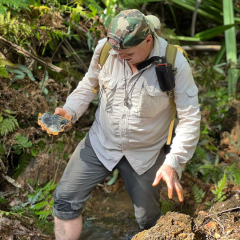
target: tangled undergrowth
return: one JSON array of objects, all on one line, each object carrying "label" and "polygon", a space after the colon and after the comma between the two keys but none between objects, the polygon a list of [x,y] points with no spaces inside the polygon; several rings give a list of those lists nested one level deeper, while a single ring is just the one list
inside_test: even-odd
[{"label": "tangled undergrowth", "polygon": [[[117,1],[106,2],[106,6],[91,2],[88,6],[90,10],[83,9],[77,1],[72,2],[68,5],[61,4],[57,1],[48,1],[43,5],[38,1],[33,1],[31,7],[14,0],[6,7],[7,0],[3,0],[0,11],[6,11],[0,18],[0,30],[1,36],[25,49],[32,57],[19,53],[13,48],[1,43],[0,60],[0,215],[1,237],[7,239],[15,237],[23,239],[32,236],[42,239],[55,239],[51,234],[53,230],[53,219],[51,211],[53,201],[52,194],[70,157],[79,141],[83,138],[94,120],[94,114],[97,104],[97,99],[92,103],[84,116],[73,127],[70,131],[64,133],[57,137],[49,137],[37,124],[38,114],[48,112],[53,113],[55,108],[63,105],[70,92],[77,86],[90,62],[91,56],[98,39],[106,36],[106,29],[103,24],[107,25],[116,10]],[[240,181],[240,168],[239,164],[240,148],[240,107],[239,98],[232,102],[228,95],[226,76],[229,67],[227,63],[214,64],[211,54],[207,56],[193,59],[191,64],[195,80],[199,90],[199,100],[202,113],[201,132],[200,140],[193,158],[187,165],[182,182],[185,193],[185,206],[180,210],[177,201],[168,199],[163,190],[161,197],[161,211],[168,214],[161,219],[157,227],[166,230],[168,225],[174,236],[182,234],[183,237],[203,236],[213,239],[220,235],[224,237],[235,233],[232,226],[238,230],[239,217],[238,213],[221,216],[206,218],[207,213],[203,213],[203,222],[194,222],[190,216],[184,217],[171,211],[187,211],[192,205],[191,214],[213,207],[216,202],[220,202],[228,198],[235,191],[239,191]],[[97,210],[93,202],[89,201],[85,213],[87,217],[102,211],[100,202]],[[115,185],[108,186],[104,184],[98,186],[98,191],[114,192],[119,187],[118,180]],[[162,36],[175,35],[175,30],[167,31],[162,24]],[[49,65],[64,69],[60,73],[54,72],[45,66]],[[24,11],[19,14],[13,13],[12,8],[19,11],[21,6]],[[188,236],[181,228],[181,224],[186,226]],[[230,230],[224,226],[225,222],[230,225]],[[41,58],[42,63],[34,57]]]}]

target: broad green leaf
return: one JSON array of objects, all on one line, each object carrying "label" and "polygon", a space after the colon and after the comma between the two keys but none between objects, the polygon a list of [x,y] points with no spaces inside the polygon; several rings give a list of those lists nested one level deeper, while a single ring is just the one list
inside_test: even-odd
[{"label": "broad green leaf", "polygon": [[172,36],[172,35],[167,38],[171,39],[175,39],[185,41],[200,41],[201,39],[197,37],[192,37],[178,36]]},{"label": "broad green leaf", "polygon": [[219,50],[216,56],[214,61],[214,65],[219,64],[223,57],[226,51],[226,47],[225,42],[223,42],[221,47],[220,52]]},{"label": "broad green leaf", "polygon": [[91,49],[91,42],[93,39],[91,35],[90,30],[87,35],[88,37],[87,42],[89,49],[90,51]]},{"label": "broad green leaf", "polygon": [[91,3],[89,6],[89,7],[92,12],[95,17],[98,11]]},{"label": "broad green leaf", "polygon": [[37,31],[36,36],[38,40],[39,42],[40,40],[40,33],[38,32]]},{"label": "broad green leaf", "polygon": [[0,15],[6,16],[7,10],[7,8],[3,6],[0,6]]},{"label": "broad green leaf", "polygon": [[0,67],[0,77],[3,77],[8,78],[9,76],[7,71],[6,68],[4,68]]},{"label": "broad green leaf", "polygon": [[208,40],[213,38],[218,35],[222,33],[226,30],[236,25],[234,24],[231,24],[227,25],[223,26],[225,25],[223,25],[210,29],[204,31],[196,34],[195,37],[200,38],[200,40]]},{"label": "broad green leaf", "polygon": [[[226,50],[227,62],[231,64],[230,68],[228,71],[228,86],[229,96],[235,98],[237,81],[238,79],[239,69],[235,69],[234,65],[237,61],[237,48],[236,44],[235,27],[230,28],[232,29],[226,29],[225,34]],[[234,23],[234,18],[233,1],[225,0],[223,0],[223,8],[224,14],[223,16],[225,25],[230,25]]]},{"label": "broad green leaf", "polygon": [[169,7],[171,12],[173,16],[174,21],[176,28],[178,34],[179,32],[178,23],[176,17],[176,16],[173,9],[171,5],[169,3]]}]

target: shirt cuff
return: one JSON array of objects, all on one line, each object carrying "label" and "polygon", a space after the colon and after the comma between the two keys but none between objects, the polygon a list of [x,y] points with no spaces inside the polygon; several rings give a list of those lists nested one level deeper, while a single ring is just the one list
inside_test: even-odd
[{"label": "shirt cuff", "polygon": [[180,164],[176,158],[172,155],[168,154],[166,157],[165,161],[164,161],[163,165],[167,165],[171,166],[177,173],[180,180],[181,179],[183,170],[184,170],[186,164]]},{"label": "shirt cuff", "polygon": [[63,107],[63,109],[65,109],[69,111],[69,112],[72,116],[72,120],[75,119],[76,115],[75,111],[72,109],[68,107]]}]

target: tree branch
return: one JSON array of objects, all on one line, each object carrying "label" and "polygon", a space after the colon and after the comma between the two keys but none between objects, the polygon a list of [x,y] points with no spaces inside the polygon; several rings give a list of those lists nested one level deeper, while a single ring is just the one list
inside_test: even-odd
[{"label": "tree branch", "polygon": [[0,36],[0,41],[5,44],[9,46],[9,45],[15,49],[16,51],[21,53],[26,56],[34,59],[40,63],[44,66],[55,72],[61,72],[63,69],[53,65],[53,64],[45,62],[45,61],[41,59],[37,56],[31,53],[17,45],[7,40]]}]

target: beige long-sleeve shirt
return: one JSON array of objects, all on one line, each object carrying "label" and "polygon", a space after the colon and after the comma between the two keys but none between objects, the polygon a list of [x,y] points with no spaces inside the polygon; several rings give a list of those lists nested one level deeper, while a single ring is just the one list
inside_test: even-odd
[{"label": "beige long-sleeve shirt", "polygon": [[[133,74],[128,64],[125,62],[125,77],[124,74],[124,60],[120,60],[117,52],[111,50],[108,58],[100,72],[97,67],[99,56],[102,48],[107,39],[99,40],[99,42],[96,48],[88,71],[83,79],[79,82],[78,86],[69,96],[64,107],[72,112],[73,116],[73,122],[80,118],[96,95],[92,91],[98,84],[100,85],[101,99],[95,115],[95,120],[89,132],[91,144],[99,159],[110,171],[119,161],[125,155],[130,164],[136,172],[140,175],[146,171],[154,164],[161,149],[167,141],[169,125],[171,118],[171,108],[169,99],[166,93],[162,92],[159,86],[155,70],[156,64],[153,63],[144,69],[137,71]],[[189,64],[182,54],[178,52],[176,57],[175,66],[177,73],[175,76],[175,87],[174,92],[178,118],[179,122],[175,130],[176,134],[172,142],[170,153],[166,155],[165,164],[174,168],[180,178],[186,162],[193,156],[199,137],[200,125],[200,113],[198,101],[198,89],[194,82]],[[154,38],[154,47],[149,57],[156,56],[165,56],[167,43],[163,38]],[[130,100],[128,106],[124,106],[124,98],[127,93]]]}]

